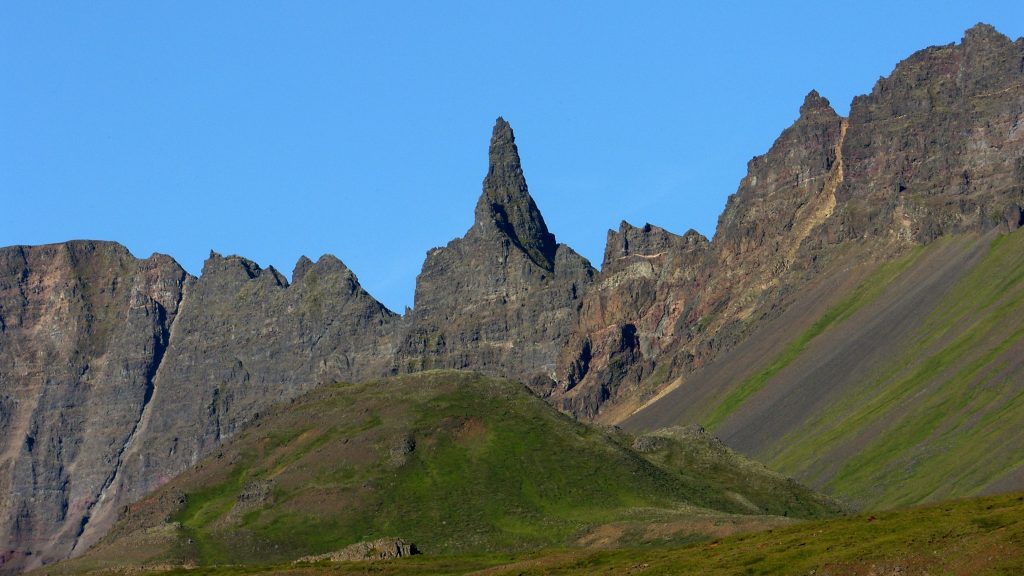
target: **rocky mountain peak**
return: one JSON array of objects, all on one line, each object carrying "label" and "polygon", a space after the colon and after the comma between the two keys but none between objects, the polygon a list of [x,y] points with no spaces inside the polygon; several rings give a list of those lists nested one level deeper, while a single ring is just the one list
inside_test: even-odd
[{"label": "rocky mountain peak", "polygon": [[331,254],[323,254],[315,263],[305,256],[301,256],[294,269],[292,283],[298,282],[305,277],[308,272],[315,272],[320,275],[327,275],[354,276],[354,273],[338,258]]},{"label": "rocky mountain peak", "polygon": [[542,216],[528,190],[512,128],[503,118],[499,117],[494,126],[490,143],[488,172],[483,183],[483,192],[476,207],[474,229],[480,233],[486,234],[496,227],[498,232],[509,238],[512,243],[524,251],[534,263],[548,270],[552,269],[557,246],[554,235],[549,232]]},{"label": "rocky mountain peak", "polygon": [[292,282],[295,283],[300,281],[314,264],[306,255],[302,255],[295,264],[292,275]]},{"label": "rocky mountain peak", "polygon": [[832,117],[838,116],[828,100],[821,96],[816,90],[812,89],[805,97],[804,101],[800,108],[800,117],[805,118],[814,115],[819,115],[823,114]]},{"label": "rocky mountain peak", "polygon": [[977,46],[996,45],[996,46],[1008,44],[1011,42],[1009,38],[997,30],[991,25],[979,22],[965,31],[962,43],[965,47]]},{"label": "rocky mountain peak", "polygon": [[641,227],[636,227],[625,221],[621,221],[618,231],[610,230],[608,232],[602,270],[612,266],[619,260],[631,256],[636,256],[645,258],[654,257],[670,252],[681,252],[700,244],[707,245],[708,240],[694,230],[690,230],[682,237],[657,226],[648,223]]}]

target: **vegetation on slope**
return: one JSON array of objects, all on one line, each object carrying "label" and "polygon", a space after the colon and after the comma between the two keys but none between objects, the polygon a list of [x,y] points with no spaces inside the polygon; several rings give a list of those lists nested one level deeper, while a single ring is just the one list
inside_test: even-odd
[{"label": "vegetation on slope", "polygon": [[221,450],[134,507],[95,550],[66,566],[70,570],[116,565],[201,565],[282,562],[310,554],[334,551],[354,542],[392,536],[408,538],[428,555],[509,552],[552,547],[689,541],[743,529],[771,527],[788,523],[782,516],[811,518],[833,515],[839,509],[833,502],[711,443],[665,433],[658,439],[636,439],[617,430],[600,430],[578,423],[552,409],[518,384],[464,372],[435,371],[362,384],[341,384],[320,389],[263,417]]},{"label": "vegetation on slope", "polygon": [[[880,508],[975,494],[1004,475],[1024,466],[1024,456],[1018,448],[1024,444],[1024,388],[1016,377],[1024,360],[1024,230],[995,238],[984,258],[952,288],[923,324],[910,345],[893,353],[889,364],[878,370],[875,377],[777,444],[782,449],[769,461],[775,468],[825,486],[832,493]],[[827,469],[814,456],[839,450],[854,453],[834,475],[822,476]]]},{"label": "vegetation on slope", "polygon": [[918,247],[900,258],[884,264],[854,289],[852,293],[831,308],[809,328],[789,343],[766,367],[750,376],[729,391],[706,419],[706,425],[711,429],[716,428],[738,407],[766,385],[769,381],[796,359],[807,347],[809,343],[829,328],[839,325],[868,303],[872,301],[921,254],[922,248]]},{"label": "vegetation on slope", "polygon": [[[529,575],[585,575],[604,574],[732,576],[737,575],[823,575],[844,576],[945,574],[971,576],[1024,574],[1024,495],[1017,494],[949,502],[936,505],[831,520],[802,523],[787,527],[670,547],[623,548],[610,550],[556,549],[513,555],[422,556],[370,563],[364,562],[229,566],[208,569],[203,572],[224,575],[263,574],[315,575],[327,574],[424,575],[446,574]],[[190,574],[195,571],[174,570],[170,573]]]}]

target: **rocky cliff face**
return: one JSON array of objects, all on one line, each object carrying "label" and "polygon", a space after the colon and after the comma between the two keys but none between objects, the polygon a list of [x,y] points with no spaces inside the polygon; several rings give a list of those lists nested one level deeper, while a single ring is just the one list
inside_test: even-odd
[{"label": "rocky cliff face", "polygon": [[121,508],[197,460],[269,407],[322,383],[437,368],[468,368],[523,381],[561,408],[582,418],[617,422],[710,363],[792,305],[792,293],[854,251],[861,257],[885,259],[945,234],[1021,226],[1024,213],[1024,40],[1012,41],[981,24],[968,31],[961,44],[925,49],[901,63],[867,95],[854,99],[849,118],[839,117],[824,98],[812,91],[801,106],[799,117],[763,156],[752,159],[736,193],[730,197],[712,242],[692,231],[680,236],[651,225],[610,230],[601,273],[551,234],[527,188],[511,126],[499,118],[491,138],[488,169],[472,227],[464,236],[429,252],[416,285],[415,308],[401,319],[361,289],[354,275],[333,256],[298,262],[290,285],[280,273],[237,257],[210,256],[199,280],[189,276],[167,256],[138,260],[117,244],[92,242],[0,250],[0,570],[13,570],[80,551],[103,534]]},{"label": "rocky cliff face", "polygon": [[150,492],[196,461],[272,405],[289,400],[323,383],[376,377],[390,370],[393,333],[399,318],[362,290],[354,274],[334,256],[323,256],[314,264],[304,257],[297,263],[291,284],[271,266],[266,269],[237,256],[224,257],[213,253],[204,265],[202,275],[186,295],[182,311],[172,331],[164,363],[155,377],[151,408],[140,424],[140,440],[126,451],[125,463],[113,481],[115,490],[85,528],[80,545],[88,545],[105,533],[120,507]]},{"label": "rocky cliff face", "polygon": [[923,243],[945,234],[989,229],[995,226],[1017,227],[1021,224],[1024,194],[1024,38],[1013,42],[988,25],[980,24],[968,30],[960,44],[928,48],[900,63],[889,77],[880,79],[870,94],[855,98],[851,106],[848,133],[843,149],[848,166],[846,178],[837,192],[839,215],[829,228],[833,241],[873,236]]},{"label": "rocky cliff face", "polygon": [[624,393],[646,381],[656,380],[667,375],[666,368],[656,371],[660,356],[678,344],[677,340],[699,321],[697,296],[709,278],[712,252],[708,240],[693,230],[680,237],[649,224],[639,229],[623,221],[618,231],[609,231],[602,269],[597,281],[584,297],[578,326],[559,358],[560,386],[552,393],[556,403],[564,409],[584,418],[593,418],[607,401],[621,398]]},{"label": "rocky cliff face", "polygon": [[609,232],[604,264],[596,288],[586,295],[579,325],[570,346],[563,351],[559,370],[562,408],[580,417],[616,421],[641,405],[673,380],[713,359],[718,352],[740,340],[755,321],[777,305],[791,271],[807,267],[800,257],[803,243],[818,241],[812,232],[833,214],[836,188],[843,179],[842,141],[847,124],[816,91],[810,92],[801,107],[799,119],[781,135],[767,154],[752,159],[738,191],[730,197],[712,243],[691,230],[683,238],[649,225],[640,230],[624,224],[618,233]]},{"label": "rocky cliff face", "polygon": [[145,260],[134,259],[122,246],[107,242],[71,242],[60,245],[0,248],[0,498],[0,568],[31,566],[43,560],[68,556],[97,505],[108,493],[129,447],[136,440],[140,420],[151,404],[156,371],[166,353],[170,330],[178,318],[183,292],[192,280],[170,257],[155,255]]},{"label": "rocky cliff face", "polygon": [[432,368],[469,368],[525,381],[543,392],[554,383],[556,357],[576,323],[581,299],[596,273],[587,261],[565,245],[556,243],[527,189],[513,132],[509,124],[499,117],[494,128],[490,144],[488,171],[476,209],[474,225],[464,236],[429,252],[416,284],[415,303],[407,330],[398,348],[396,365],[399,371],[415,371]]},{"label": "rocky cliff face", "polygon": [[0,250],[0,436],[3,440],[0,485],[3,489],[3,570],[15,570],[80,552],[105,532],[123,505],[169,480],[272,404],[287,400],[323,382],[366,378],[390,371],[394,328],[400,319],[367,294],[350,271],[334,257],[324,256],[316,264],[304,258],[297,264],[291,285],[273,267],[264,270],[249,260],[212,254],[198,280],[187,275],[171,258],[158,255],[139,261],[114,243],[74,242],[33,248],[16,247]]},{"label": "rocky cliff face", "polygon": [[[622,281],[622,270],[603,268],[595,290],[586,296],[583,310],[604,310],[603,302],[632,302],[653,285],[662,293],[675,290],[674,295],[609,319],[584,313],[570,346],[562,352],[559,373],[564,408],[581,417],[617,421],[693,370],[709,362],[786,308],[790,292],[827,267],[837,253],[855,246],[867,258],[885,259],[944,235],[1021,226],[1024,201],[1024,39],[1013,42],[985,24],[968,29],[961,44],[924,49],[898,65],[890,77],[881,79],[869,95],[854,98],[849,119],[839,117],[824,98],[812,90],[801,106],[799,120],[783,132],[767,153],[752,160],[737,192],[729,198],[707,255],[698,261],[686,260],[689,248],[669,247],[661,258],[667,265],[642,289]],[[644,325],[645,318],[665,308],[687,310],[668,332],[648,332],[664,343],[658,354],[635,353],[637,338],[608,339],[610,333]],[[610,233],[609,251],[622,240]],[[675,277],[695,277],[677,286]],[[613,367],[593,372],[586,366]]]}]

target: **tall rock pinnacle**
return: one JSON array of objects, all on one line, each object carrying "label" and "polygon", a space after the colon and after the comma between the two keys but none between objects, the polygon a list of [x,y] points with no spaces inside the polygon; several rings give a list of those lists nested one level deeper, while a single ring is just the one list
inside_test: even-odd
[{"label": "tall rock pinnacle", "polygon": [[488,172],[483,183],[483,192],[476,207],[474,228],[485,233],[491,223],[527,254],[537,264],[548,270],[552,269],[557,245],[554,236],[549,232],[542,216],[528,190],[512,128],[503,118],[499,117],[494,126],[490,143]]},{"label": "tall rock pinnacle", "polygon": [[466,235],[428,253],[416,285],[415,304],[396,355],[395,370],[407,372],[436,368],[474,369],[489,374],[518,379],[542,391],[551,389],[558,354],[578,317],[581,296],[592,282],[596,272],[587,260],[567,246],[556,244],[527,188],[512,129],[504,119],[498,117],[490,141],[488,170],[483,182],[483,191],[475,210],[475,222]]}]

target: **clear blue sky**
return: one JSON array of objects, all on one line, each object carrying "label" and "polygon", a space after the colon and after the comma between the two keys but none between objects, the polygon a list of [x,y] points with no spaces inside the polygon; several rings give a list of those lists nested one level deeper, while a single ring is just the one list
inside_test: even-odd
[{"label": "clear blue sky", "polygon": [[372,294],[397,311],[412,303],[414,283],[426,251],[467,231],[486,168],[486,149],[493,120],[503,114],[515,130],[531,191],[556,237],[600,265],[606,231],[625,219],[638,225],[648,221],[680,233],[691,227],[711,237],[727,196],[734,192],[750,158],[767,150],[777,134],[794,120],[805,93],[816,87],[844,115],[854,95],[866,92],[901,59],[922,47],[959,41],[965,28],[984,20],[1015,39],[1024,33],[1024,2],[705,2],[517,2],[5,2],[0,5],[0,198],[5,209],[0,245],[46,243],[78,238],[118,240],[142,258],[155,251],[169,253],[195,274],[210,250],[239,254],[289,273],[298,257],[334,253],[349,265]]}]

